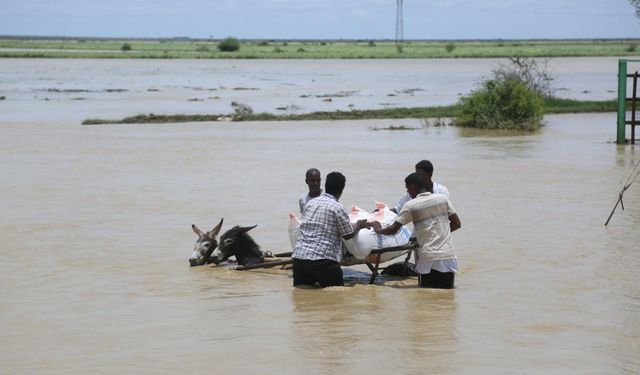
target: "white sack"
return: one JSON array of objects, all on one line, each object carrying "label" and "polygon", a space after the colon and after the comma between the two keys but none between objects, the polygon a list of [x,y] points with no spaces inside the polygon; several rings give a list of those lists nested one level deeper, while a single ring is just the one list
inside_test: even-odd
[{"label": "white sack", "polygon": [[[411,236],[411,232],[406,226],[402,226],[400,230],[394,235],[377,235],[374,230],[369,228],[361,229],[351,240],[343,240],[344,245],[350,254],[343,254],[343,258],[342,265],[347,266],[364,263],[363,261],[375,262],[375,257],[370,255],[371,250],[376,249],[406,245],[409,241]],[[354,225],[359,219],[365,219],[370,222],[375,221],[379,221],[383,228],[393,223],[396,216],[384,203],[376,202],[377,212],[370,213],[354,205],[349,216],[350,220]],[[295,247],[300,230],[300,221],[294,213],[289,213],[289,237],[292,249]],[[406,251],[389,252],[381,254],[380,262],[383,263],[393,259],[401,255]]]},{"label": "white sack", "polygon": [[[374,230],[370,228],[361,229],[350,241],[343,241],[351,254],[357,259],[362,260],[375,261],[373,255],[370,259],[366,259],[370,254],[371,250],[405,245],[409,242],[411,235],[410,230],[403,225],[395,235],[382,235],[376,234]],[[390,210],[384,203],[376,202],[376,212],[370,213],[356,206],[353,205],[350,216],[350,220],[354,225],[358,220],[365,219],[369,222],[379,221],[383,228],[393,223],[397,215]],[[380,262],[386,262],[401,255],[403,251],[382,253]]]},{"label": "white sack", "polygon": [[290,241],[292,252],[296,244],[298,236],[300,232],[300,222],[296,215],[292,213],[289,213],[289,225],[288,229]]}]

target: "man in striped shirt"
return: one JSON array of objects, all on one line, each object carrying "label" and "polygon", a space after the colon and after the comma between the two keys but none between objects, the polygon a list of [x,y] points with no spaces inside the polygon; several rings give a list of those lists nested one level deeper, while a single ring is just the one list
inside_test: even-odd
[{"label": "man in striped shirt", "polygon": [[382,229],[380,222],[374,222],[373,227],[376,233],[387,235],[395,234],[403,225],[413,222],[415,228],[419,249],[416,253],[416,271],[419,275],[419,286],[424,287],[450,289],[454,287],[454,276],[458,269],[456,257],[451,233],[462,226],[457,214],[448,197],[442,194],[435,194],[427,190],[423,177],[418,173],[413,173],[405,179],[405,185],[408,193],[412,199],[404,204],[393,224]]},{"label": "man in striped shirt", "polygon": [[293,251],[293,285],[314,285],[318,282],[321,287],[344,285],[342,270],[340,264],[342,252],[342,244],[341,239],[350,240],[360,229],[372,226],[364,219],[359,221],[352,225],[346,210],[338,201],[345,187],[346,179],[340,172],[330,172],[325,179],[325,192],[319,196],[308,201],[305,206],[300,227],[300,233]]}]

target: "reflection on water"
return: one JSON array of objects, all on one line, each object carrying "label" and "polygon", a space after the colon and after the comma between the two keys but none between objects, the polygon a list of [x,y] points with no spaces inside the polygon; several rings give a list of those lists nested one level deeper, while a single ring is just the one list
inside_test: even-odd
[{"label": "reflection on water", "polygon": [[[53,116],[48,122],[0,120],[3,142],[0,151],[0,239],[0,272],[4,284],[0,292],[0,372],[5,373],[280,373],[475,373],[635,373],[640,367],[640,261],[636,251],[640,240],[640,185],[634,184],[625,194],[625,211],[617,211],[607,229],[602,226],[640,153],[632,146],[621,147],[607,142],[616,136],[614,114],[547,116],[548,125],[538,133],[494,136],[488,133],[464,136],[454,127],[430,128],[407,132],[369,131],[368,127],[421,126],[418,120],[333,122],[217,123],[87,127]],[[297,210],[297,197],[305,190],[304,173],[309,167],[343,172],[348,180],[341,201],[346,206],[372,207],[376,199],[393,204],[404,191],[403,179],[423,157],[435,162],[435,180],[447,186],[463,225],[454,235],[460,268],[454,291],[434,291],[417,288],[415,279],[389,280],[370,286],[364,266],[346,272],[351,287],[320,289],[293,289],[289,270],[236,271],[210,266],[190,268],[187,261],[195,239],[190,224],[211,228],[224,216],[224,230],[236,225],[255,225],[252,235],[265,251],[289,251],[288,212]]]}]

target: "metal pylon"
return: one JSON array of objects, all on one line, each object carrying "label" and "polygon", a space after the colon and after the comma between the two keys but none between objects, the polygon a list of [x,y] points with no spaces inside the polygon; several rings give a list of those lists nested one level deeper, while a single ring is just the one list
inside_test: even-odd
[{"label": "metal pylon", "polygon": [[403,0],[397,0],[396,24],[395,41],[396,47],[398,52],[402,52],[403,42],[404,37],[403,34]]}]

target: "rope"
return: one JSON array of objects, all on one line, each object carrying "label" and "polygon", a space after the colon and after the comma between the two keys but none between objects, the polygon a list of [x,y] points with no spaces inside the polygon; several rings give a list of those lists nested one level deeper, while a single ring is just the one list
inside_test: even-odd
[{"label": "rope", "polygon": [[618,205],[620,204],[623,211],[624,211],[624,205],[622,199],[625,191],[630,187],[640,174],[640,160],[638,160],[630,174],[627,179],[622,189],[619,193],[619,197],[616,203],[604,225],[605,228],[611,219]]}]

